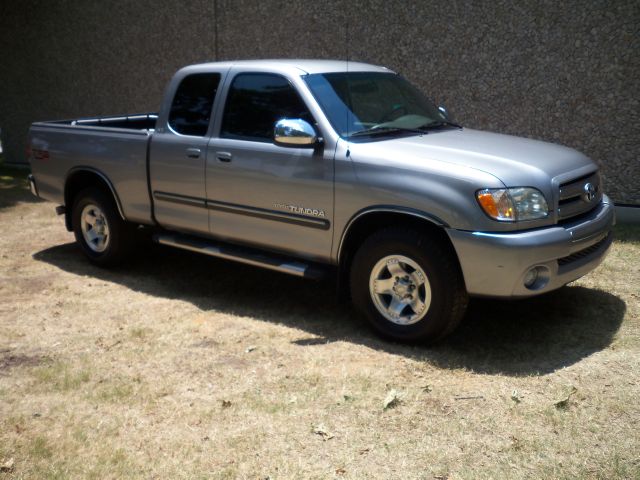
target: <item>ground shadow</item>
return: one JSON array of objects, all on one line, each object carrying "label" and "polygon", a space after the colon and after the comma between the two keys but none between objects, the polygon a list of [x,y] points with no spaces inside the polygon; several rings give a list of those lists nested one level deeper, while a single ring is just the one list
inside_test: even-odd
[{"label": "ground shadow", "polygon": [[14,368],[21,367],[32,367],[39,366],[49,358],[41,355],[15,355],[9,354],[10,350],[0,351],[0,376],[5,376],[9,375],[9,371]]},{"label": "ground shadow", "polygon": [[7,166],[0,163],[0,209],[11,207],[19,203],[34,203],[43,201],[31,194],[27,178],[30,169],[24,168],[16,168]]},{"label": "ground shadow", "polygon": [[463,323],[455,333],[442,343],[430,347],[401,345],[383,341],[376,337],[347,305],[336,300],[334,283],[328,282],[314,282],[260,269],[155,245],[147,247],[128,266],[115,270],[104,270],[89,264],[74,244],[65,244],[40,251],[33,256],[37,260],[51,264],[65,271],[121,284],[133,290],[160,297],[188,301],[204,311],[215,311],[252,317],[305,330],[311,336],[293,342],[303,348],[340,340],[347,341],[451,369],[462,368],[481,373],[499,373],[516,376],[548,373],[572,364],[610,344],[623,319],[626,307],[622,300],[608,292],[580,287],[567,287],[546,296],[523,301],[500,301],[474,300]]}]

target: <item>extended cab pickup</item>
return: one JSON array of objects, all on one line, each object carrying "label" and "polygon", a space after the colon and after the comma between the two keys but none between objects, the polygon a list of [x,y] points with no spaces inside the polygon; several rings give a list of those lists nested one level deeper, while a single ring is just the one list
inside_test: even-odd
[{"label": "extended cab pickup", "polygon": [[171,80],[159,113],[34,123],[30,129],[29,150],[33,194],[57,203],[82,250],[93,263],[107,266],[125,259],[136,227],[151,226],[159,243],[311,278],[332,271],[349,287],[352,300],[379,333],[400,341],[434,341],[452,331],[465,312],[468,296],[526,297],[554,290],[588,273],[602,261],[612,241],[613,205],[603,192],[597,165],[581,153],[559,145],[460,127],[405,79],[386,68],[354,62],[298,60],[214,62],[182,68]]}]

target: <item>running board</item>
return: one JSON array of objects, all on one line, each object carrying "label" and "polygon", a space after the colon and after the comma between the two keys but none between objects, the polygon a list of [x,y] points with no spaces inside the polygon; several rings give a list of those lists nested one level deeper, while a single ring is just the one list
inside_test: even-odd
[{"label": "running board", "polygon": [[246,264],[306,278],[319,279],[325,276],[326,270],[321,265],[308,263],[295,259],[254,249],[221,243],[217,243],[213,241],[180,234],[171,234],[161,233],[153,236],[154,241],[162,245],[166,245],[207,255],[234,261]]}]

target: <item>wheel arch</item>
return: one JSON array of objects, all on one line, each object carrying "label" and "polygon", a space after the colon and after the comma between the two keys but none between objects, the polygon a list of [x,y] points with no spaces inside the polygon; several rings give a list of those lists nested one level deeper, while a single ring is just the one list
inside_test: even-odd
[{"label": "wheel arch", "polygon": [[85,166],[79,166],[71,169],[67,174],[64,185],[65,222],[66,227],[68,231],[72,231],[72,210],[73,202],[77,194],[82,190],[88,187],[93,186],[100,189],[112,197],[117,208],[118,213],[123,220],[126,220],[120,199],[115,188],[112,183],[106,175],[96,168]]},{"label": "wheel arch", "polygon": [[355,253],[364,240],[378,230],[391,226],[409,226],[421,231],[427,231],[431,235],[440,240],[451,252],[459,266],[459,260],[449,237],[445,231],[449,224],[438,218],[425,212],[409,208],[392,206],[377,206],[364,209],[353,215],[347,224],[341,236],[336,255],[342,281],[348,274],[351,262]]}]

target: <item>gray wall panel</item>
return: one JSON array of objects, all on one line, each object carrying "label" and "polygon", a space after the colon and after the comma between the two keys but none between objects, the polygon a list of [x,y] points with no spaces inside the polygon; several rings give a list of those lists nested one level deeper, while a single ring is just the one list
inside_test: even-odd
[{"label": "gray wall panel", "polygon": [[157,110],[163,90],[174,70],[185,64],[216,59],[287,57],[346,58],[387,65],[406,75],[439,102],[445,103],[462,123],[471,127],[527,136],[569,145],[585,153],[602,165],[607,192],[619,203],[640,204],[640,129],[638,125],[640,105],[640,2],[633,0],[610,1],[526,2],[491,1],[411,2],[392,0],[360,1],[263,1],[233,0],[175,2],[129,1],[68,1],[47,2],[29,0],[4,6],[0,21],[0,126],[3,130],[6,161],[24,162],[25,132],[32,120]]}]

